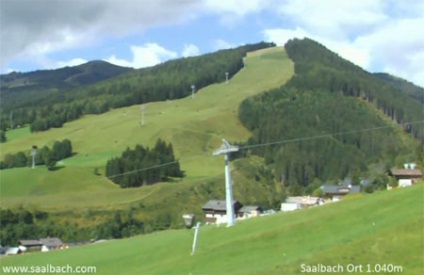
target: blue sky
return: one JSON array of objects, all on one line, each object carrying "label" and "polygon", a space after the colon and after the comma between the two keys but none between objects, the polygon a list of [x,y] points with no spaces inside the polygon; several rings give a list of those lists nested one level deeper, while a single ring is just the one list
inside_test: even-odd
[{"label": "blue sky", "polygon": [[402,77],[419,85],[424,86],[424,11],[424,1],[408,0],[364,0],[360,1],[320,0],[152,0],[125,0],[121,1],[107,0],[0,0],[0,68],[2,73],[13,71],[31,71],[39,69],[50,69],[81,64],[90,60],[104,60],[118,65],[139,68],[151,66],[170,59],[202,54],[247,43],[271,41],[283,46],[287,39],[309,37],[323,44],[343,57],[372,72],[386,72]]}]

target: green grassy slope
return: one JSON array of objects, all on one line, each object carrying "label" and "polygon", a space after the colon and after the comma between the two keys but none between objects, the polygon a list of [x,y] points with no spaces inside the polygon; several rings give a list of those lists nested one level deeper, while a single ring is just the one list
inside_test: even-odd
[{"label": "green grassy slope", "polygon": [[[51,146],[55,140],[70,139],[77,155],[63,161],[64,168],[49,173],[45,167],[37,167],[36,171],[26,168],[0,171],[1,206],[10,206],[29,203],[43,208],[60,207],[79,207],[108,205],[137,200],[155,190],[159,190],[159,186],[127,190],[118,190],[104,178],[94,175],[93,170],[97,166],[101,172],[108,158],[119,155],[128,146],[132,147],[137,144],[153,146],[158,137],[172,143],[176,156],[180,161],[182,169],[186,171],[187,176],[182,183],[188,187],[197,182],[223,176],[222,158],[212,158],[212,151],[220,146],[222,137],[231,140],[245,140],[251,135],[239,122],[237,114],[239,103],[245,98],[285,83],[293,75],[293,64],[287,57],[283,48],[271,48],[248,54],[245,60],[245,67],[227,83],[215,84],[199,91],[193,100],[191,97],[173,101],[146,104],[146,125],[142,128],[140,106],[117,109],[98,116],[87,116],[79,120],[65,124],[63,128],[27,135],[17,135],[8,142],[0,145],[0,150],[2,157],[6,154],[26,150],[35,144],[41,147],[45,145]],[[82,203],[76,205],[73,196],[77,196]]]},{"label": "green grassy slope", "polygon": [[[197,251],[194,256],[190,256],[193,234],[193,230],[171,230],[143,236],[47,253],[38,253],[1,259],[1,266],[60,265],[70,265],[74,267],[82,265],[95,266],[98,274],[301,274],[301,265],[340,265],[344,271],[337,274],[365,274],[369,267],[372,271],[385,266],[391,272],[384,272],[380,269],[379,274],[423,274],[424,270],[422,259],[424,244],[423,228],[424,224],[423,202],[424,186],[420,184],[412,187],[381,192],[363,196],[347,198],[341,202],[296,212],[278,214],[244,221],[231,228],[208,226],[201,227]],[[347,272],[349,267],[362,265],[362,272]]]}]

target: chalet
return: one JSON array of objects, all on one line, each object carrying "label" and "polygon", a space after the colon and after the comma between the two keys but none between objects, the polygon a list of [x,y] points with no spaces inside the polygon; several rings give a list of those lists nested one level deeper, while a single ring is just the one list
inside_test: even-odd
[{"label": "chalet", "polygon": [[324,196],[332,198],[333,201],[337,201],[339,200],[346,195],[359,193],[360,191],[361,186],[357,185],[348,184],[345,184],[341,185],[325,185],[321,186]]},{"label": "chalet", "polygon": [[20,240],[19,243],[19,248],[23,251],[29,251],[27,252],[36,251],[40,251],[45,252],[66,247],[66,245],[58,238],[52,238],[48,237],[50,238],[42,238],[39,240]]},{"label": "chalet", "polygon": [[19,240],[19,248],[23,251],[41,251],[42,245],[42,243],[38,240]]},{"label": "chalet", "polygon": [[322,201],[319,197],[303,196],[297,196],[293,197],[288,197],[285,202],[281,204],[281,211],[284,212],[296,210],[315,206],[319,205],[323,202]]},{"label": "chalet", "polygon": [[60,249],[65,247],[64,243],[58,238],[43,238],[38,241],[40,241],[42,245],[41,250],[42,252],[46,252],[51,250]]},{"label": "chalet", "polygon": [[413,163],[409,163],[411,164],[404,164],[404,168],[403,169],[393,168],[390,170],[390,175],[396,178],[399,187],[403,187],[410,186],[416,183],[418,180],[423,179],[423,173],[420,169],[414,168],[417,166]]},{"label": "chalet", "polygon": [[254,205],[250,206],[243,206],[239,211],[241,217],[244,218],[259,217],[263,210],[260,206]]},{"label": "chalet", "polygon": [[[206,221],[206,222],[211,223],[221,224],[222,223],[226,223],[227,216],[226,215],[226,201],[224,200],[209,200],[202,208],[202,209],[205,215]],[[234,201],[233,204],[234,213],[236,217],[240,216],[239,210],[242,208],[242,204],[238,201]]]}]

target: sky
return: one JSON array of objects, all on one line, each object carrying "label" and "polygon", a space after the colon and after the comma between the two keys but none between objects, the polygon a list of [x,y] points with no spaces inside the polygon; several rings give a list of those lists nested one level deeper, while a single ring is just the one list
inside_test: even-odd
[{"label": "sky", "polygon": [[371,72],[386,72],[403,78],[424,87],[424,1],[416,0],[254,0],[48,0],[0,0],[0,70],[2,74],[17,71],[23,72],[79,65],[91,60],[104,60],[117,65],[138,68],[152,66],[171,59],[199,55],[219,50],[262,41],[273,42],[282,47],[289,39],[308,37],[317,41],[341,56]]}]

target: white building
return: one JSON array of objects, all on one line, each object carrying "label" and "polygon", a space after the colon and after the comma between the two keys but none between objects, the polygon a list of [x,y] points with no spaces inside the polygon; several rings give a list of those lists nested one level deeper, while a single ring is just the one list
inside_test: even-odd
[{"label": "white building", "polygon": [[316,206],[322,204],[322,200],[318,197],[304,196],[298,196],[296,197],[288,197],[285,202],[281,204],[281,211],[284,212],[292,211],[305,208]]}]

